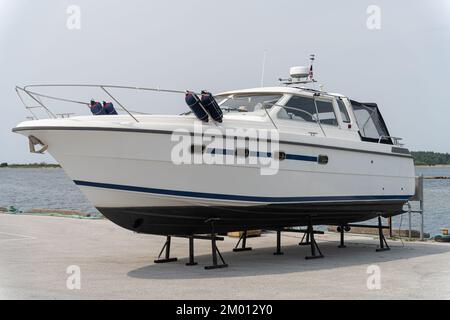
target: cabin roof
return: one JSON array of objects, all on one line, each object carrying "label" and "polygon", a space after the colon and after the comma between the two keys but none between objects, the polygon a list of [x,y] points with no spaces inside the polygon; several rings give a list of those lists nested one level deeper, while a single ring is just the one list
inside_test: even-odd
[{"label": "cabin roof", "polygon": [[264,87],[236,90],[224,92],[216,95],[230,95],[235,94],[258,93],[268,93],[291,94],[298,94],[313,95],[316,93],[320,93],[324,95],[339,97],[345,97],[344,95],[336,93],[331,93],[323,91],[307,88],[283,86],[276,86],[272,87]]}]

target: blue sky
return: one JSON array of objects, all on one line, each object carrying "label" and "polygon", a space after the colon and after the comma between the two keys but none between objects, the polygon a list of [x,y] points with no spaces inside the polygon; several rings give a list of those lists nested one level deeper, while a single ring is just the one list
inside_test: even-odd
[{"label": "blue sky", "polygon": [[[286,76],[290,66],[306,64],[310,53],[317,53],[316,76],[328,91],[342,93],[357,100],[379,103],[392,135],[403,137],[408,147],[414,150],[427,150],[450,152],[450,101],[448,76],[450,72],[450,1],[373,1],[294,1],[290,0],[272,1],[208,1],[82,0],[78,1],[28,0],[0,0],[0,88],[2,113],[0,119],[0,162],[17,163],[51,161],[51,157],[28,154],[26,138],[11,133],[11,128],[28,116],[14,93],[14,86],[37,83],[103,83],[188,89],[207,88],[216,93],[225,90],[260,86],[263,52],[267,50],[266,85],[276,84],[279,77]],[[371,4],[381,8],[381,30],[369,30],[366,24],[368,17],[366,10]],[[69,5],[77,5],[81,11],[81,30],[70,30],[65,26],[69,16],[66,11]],[[185,111],[184,102],[180,100],[179,111]],[[153,106],[164,112],[164,106]]]}]

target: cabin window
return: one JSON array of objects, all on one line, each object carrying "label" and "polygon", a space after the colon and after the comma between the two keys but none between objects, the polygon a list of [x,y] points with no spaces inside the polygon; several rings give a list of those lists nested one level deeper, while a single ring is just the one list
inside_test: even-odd
[{"label": "cabin window", "polygon": [[336,126],[338,125],[338,123],[335,112],[334,111],[333,105],[331,101],[316,101],[318,112],[318,120],[319,118],[321,124],[324,124]]},{"label": "cabin window", "polygon": [[339,110],[341,114],[342,120],[345,123],[351,123],[351,121],[345,105],[343,101],[341,99],[337,99],[338,107],[339,105]]},{"label": "cabin window", "polygon": [[288,114],[290,119],[302,121],[311,122],[317,123],[319,119],[321,124],[337,126],[338,124],[335,112],[331,101],[319,100],[314,100],[313,98],[298,96],[293,96],[288,102],[285,107],[285,109]]},{"label": "cabin window", "polygon": [[260,93],[256,94],[239,94],[231,96],[227,99],[223,99],[222,97],[217,97],[217,101],[221,101],[220,104],[221,109],[231,112],[255,112],[262,111],[270,109],[282,98],[282,94],[263,94]]},{"label": "cabin window", "polygon": [[356,102],[352,101],[352,105],[354,114],[359,128],[361,137],[363,141],[375,142],[379,142],[389,144],[393,144],[390,135],[382,117],[378,109],[377,105],[373,104],[363,104]]}]

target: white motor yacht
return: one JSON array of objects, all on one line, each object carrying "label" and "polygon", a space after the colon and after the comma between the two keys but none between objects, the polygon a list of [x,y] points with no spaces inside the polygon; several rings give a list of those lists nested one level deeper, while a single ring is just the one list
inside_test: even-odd
[{"label": "white motor yacht", "polygon": [[[411,153],[400,144],[400,139],[391,137],[377,104],[356,102],[346,96],[308,87],[308,82],[314,84],[306,68],[292,68],[290,79],[280,86],[238,90],[218,94],[213,97],[220,110],[207,109],[199,95],[190,92],[199,110],[191,105],[193,111],[180,115],[147,115],[132,112],[111,93],[115,86],[97,86],[112,98],[119,115],[57,116],[45,105],[44,99],[60,100],[62,104],[70,100],[38,93],[39,85],[16,89],[24,102],[24,95],[49,114],[48,119],[33,119],[20,123],[13,131],[28,137],[31,152],[49,152],[94,206],[106,217],[120,226],[139,233],[186,236],[210,232],[209,220],[214,219],[217,232],[288,227],[294,226],[332,224],[342,225],[371,219],[378,216],[390,217],[404,212],[402,207],[415,192],[415,171]],[[180,95],[180,104],[184,104],[184,96],[171,90],[123,87],[131,90],[164,91]],[[206,114],[206,118],[198,118],[198,110]]]}]

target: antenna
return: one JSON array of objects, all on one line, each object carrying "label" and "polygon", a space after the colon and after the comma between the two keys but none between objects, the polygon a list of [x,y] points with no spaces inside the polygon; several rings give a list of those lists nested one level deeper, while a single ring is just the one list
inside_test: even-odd
[{"label": "antenna", "polygon": [[264,86],[265,70],[267,54],[267,50],[264,50],[263,61],[262,68],[261,83],[261,87],[265,87]]},{"label": "antenna", "polygon": [[315,54],[311,54],[310,57],[311,64],[310,66],[309,79],[313,81],[314,81],[314,68]]}]

